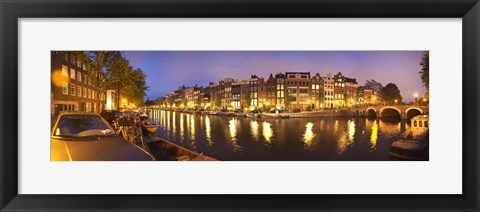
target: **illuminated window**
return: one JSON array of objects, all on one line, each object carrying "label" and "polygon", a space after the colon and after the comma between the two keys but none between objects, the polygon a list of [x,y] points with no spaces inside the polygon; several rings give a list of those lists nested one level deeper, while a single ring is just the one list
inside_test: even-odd
[{"label": "illuminated window", "polygon": [[79,84],[77,87],[77,95],[78,97],[82,97],[82,88]]},{"label": "illuminated window", "polygon": [[70,93],[73,97],[74,96],[76,95],[76,91],[75,93],[76,89],[76,86],[74,84],[70,84]]},{"label": "illuminated window", "polygon": [[80,71],[78,71],[77,74],[77,81],[82,82],[82,75]]},{"label": "illuminated window", "polygon": [[412,122],[414,123],[414,127],[417,127],[417,121]]},{"label": "illuminated window", "polygon": [[68,77],[68,67],[66,65],[62,65],[62,76]]},{"label": "illuminated window", "polygon": [[83,87],[83,91],[82,94],[83,92],[83,97],[86,98],[87,98],[87,88]]},{"label": "illuminated window", "polygon": [[92,90],[88,89],[87,98],[89,98],[90,100],[91,96],[91,91]]},{"label": "illuminated window", "polygon": [[64,82],[63,81],[62,88],[62,94],[67,95],[68,95],[68,83]]},{"label": "illuminated window", "polygon": [[72,67],[70,70],[70,77],[71,79],[75,79],[76,77],[76,72]]}]

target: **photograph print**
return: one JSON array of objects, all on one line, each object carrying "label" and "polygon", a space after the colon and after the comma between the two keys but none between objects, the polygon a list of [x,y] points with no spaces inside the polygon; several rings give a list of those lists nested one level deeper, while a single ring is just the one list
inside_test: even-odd
[{"label": "photograph print", "polygon": [[429,51],[228,51],[80,51],[51,51],[51,128],[50,161],[286,161],[429,161]]}]

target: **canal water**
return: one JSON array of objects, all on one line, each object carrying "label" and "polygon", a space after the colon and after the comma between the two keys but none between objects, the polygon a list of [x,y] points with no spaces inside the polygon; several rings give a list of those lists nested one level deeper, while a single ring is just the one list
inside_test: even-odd
[{"label": "canal water", "polygon": [[410,127],[406,120],[393,120],[358,118],[300,118],[278,119],[258,119],[239,117],[230,117],[210,115],[191,114],[171,111],[154,110],[149,112],[151,119],[159,125],[157,133],[160,137],[187,148],[224,161],[340,161],[344,160],[357,161],[372,161],[395,160],[388,155],[390,145],[404,133]]}]

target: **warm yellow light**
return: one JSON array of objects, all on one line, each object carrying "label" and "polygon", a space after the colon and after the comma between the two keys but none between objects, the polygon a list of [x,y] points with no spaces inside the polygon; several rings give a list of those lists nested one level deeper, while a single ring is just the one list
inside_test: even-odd
[{"label": "warm yellow light", "polygon": [[352,142],[354,141],[355,129],[355,122],[351,120],[349,120],[348,123],[349,130],[348,131],[348,140]]},{"label": "warm yellow light", "polygon": [[378,125],[376,121],[375,120],[372,128],[372,132],[370,138],[371,151],[373,151],[377,148],[376,147],[378,136]]},{"label": "warm yellow light", "polygon": [[258,130],[259,126],[257,121],[252,121],[251,120],[250,125],[252,136],[254,140],[258,140],[259,139],[259,135]]},{"label": "warm yellow light", "polygon": [[308,122],[306,125],[306,129],[304,134],[303,136],[303,140],[306,146],[310,146],[312,143],[313,139],[315,136],[315,135],[312,130],[312,129],[314,125],[312,122]]},{"label": "warm yellow light", "polygon": [[397,101],[399,100],[395,99],[395,103],[397,103]]},{"label": "warm yellow light", "polygon": [[414,93],[414,97],[417,98],[418,97],[418,93]]},{"label": "warm yellow light", "polygon": [[128,101],[125,99],[123,99],[123,102],[126,103]]},{"label": "warm yellow light", "polygon": [[424,103],[426,100],[426,98],[423,98]]},{"label": "warm yellow light", "polygon": [[267,122],[263,122],[262,126],[263,128],[263,129],[262,133],[267,143],[271,143],[271,137],[273,136],[273,132],[271,126],[271,124]]},{"label": "warm yellow light", "polygon": [[233,117],[229,122],[229,130],[230,136],[232,141],[236,141],[236,136],[237,132],[235,124],[235,120]]}]

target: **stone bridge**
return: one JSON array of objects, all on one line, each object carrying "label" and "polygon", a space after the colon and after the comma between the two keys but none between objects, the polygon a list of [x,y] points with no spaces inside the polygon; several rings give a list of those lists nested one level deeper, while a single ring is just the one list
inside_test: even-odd
[{"label": "stone bridge", "polygon": [[403,105],[398,105],[388,106],[381,105],[377,106],[372,106],[357,108],[352,108],[347,110],[349,116],[364,117],[392,118],[409,119],[417,115],[428,114],[429,110],[428,106]]}]

